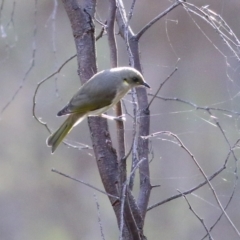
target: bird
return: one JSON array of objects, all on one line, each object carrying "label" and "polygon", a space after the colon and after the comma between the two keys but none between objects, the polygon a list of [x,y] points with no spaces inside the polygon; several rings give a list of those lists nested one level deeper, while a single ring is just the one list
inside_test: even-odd
[{"label": "bird", "polygon": [[127,93],[131,88],[141,86],[150,87],[145,81],[143,75],[137,70],[131,67],[117,67],[101,71],[92,76],[86,83],[84,83],[74,95],[65,107],[57,113],[57,116],[69,115],[63,123],[58,129],[47,138],[46,142],[47,146],[51,147],[52,154],[53,153],[66,136],[72,129],[75,126],[81,122],[85,118],[89,116],[98,116],[102,115],[109,109],[119,102]]}]

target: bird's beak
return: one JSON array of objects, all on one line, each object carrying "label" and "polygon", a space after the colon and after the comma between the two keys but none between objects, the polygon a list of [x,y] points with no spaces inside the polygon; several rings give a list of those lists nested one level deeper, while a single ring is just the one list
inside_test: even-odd
[{"label": "bird's beak", "polygon": [[145,82],[143,82],[142,85],[148,88],[150,88],[150,86]]}]

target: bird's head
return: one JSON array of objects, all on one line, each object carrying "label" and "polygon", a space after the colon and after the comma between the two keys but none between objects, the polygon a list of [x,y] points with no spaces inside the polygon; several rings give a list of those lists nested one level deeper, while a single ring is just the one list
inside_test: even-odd
[{"label": "bird's head", "polygon": [[131,87],[144,86],[148,88],[150,88],[150,87],[145,81],[141,73],[135,69],[130,67],[124,67],[124,70],[122,71],[123,75],[123,81],[131,86]]}]

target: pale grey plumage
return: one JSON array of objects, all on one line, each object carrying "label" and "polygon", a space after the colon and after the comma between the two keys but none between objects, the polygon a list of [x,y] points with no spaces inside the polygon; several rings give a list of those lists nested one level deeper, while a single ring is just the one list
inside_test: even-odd
[{"label": "pale grey plumage", "polygon": [[69,102],[62,110],[58,112],[57,116],[68,115],[69,116],[59,129],[47,139],[47,145],[52,147],[52,152],[54,152],[56,148],[66,135],[69,133],[73,126],[77,125],[80,122],[86,117],[92,115],[100,115],[105,112],[114,105],[133,87],[142,85],[148,87],[150,86],[145,82],[143,77],[140,72],[130,67],[119,67],[102,71],[94,75],[91,79],[81,86],[77,93],[75,94]]}]

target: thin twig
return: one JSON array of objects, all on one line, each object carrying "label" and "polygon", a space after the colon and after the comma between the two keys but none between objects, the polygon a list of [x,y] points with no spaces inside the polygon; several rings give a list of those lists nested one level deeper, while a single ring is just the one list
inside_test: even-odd
[{"label": "thin twig", "polygon": [[97,36],[96,37],[96,41],[97,41],[101,38],[102,38],[103,35],[106,30],[106,27],[104,26],[102,26],[101,30]]},{"label": "thin twig", "polygon": [[[36,112],[36,103],[37,94],[41,85],[51,78],[55,75],[58,74],[67,63],[77,56],[76,54],[69,58],[54,72],[45,78],[43,79],[39,82],[38,83],[33,96],[33,103],[32,114],[36,121],[45,127],[50,134],[51,132],[51,131],[46,122],[45,122],[39,117],[37,117]],[[69,147],[75,148],[78,149],[91,149],[93,148],[85,144],[80,143],[81,147],[75,145],[70,143],[65,140],[62,142]]]},{"label": "thin twig", "polygon": [[136,0],[133,0],[128,14],[128,21],[130,21],[133,15],[134,8],[136,3]]},{"label": "thin twig", "polygon": [[97,209],[98,217],[98,222],[101,234],[101,236],[102,240],[105,240],[105,236],[104,236],[102,223],[100,213],[100,206],[96,195],[94,192],[94,197]]},{"label": "thin twig", "polygon": [[177,0],[174,4],[161,13],[153,19],[147,24],[135,35],[137,40],[139,40],[144,33],[155,23],[170,12],[175,8],[180,5],[183,1]]},{"label": "thin twig", "polygon": [[206,225],[204,222],[204,220],[198,216],[198,215],[191,205],[186,196],[186,194],[185,196],[182,192],[181,194],[181,191],[177,190],[181,195],[182,193],[182,197],[184,198],[188,205],[191,212],[193,212],[193,213],[203,226],[207,233],[207,236],[208,234],[210,240],[213,240],[213,236],[212,238],[211,234]]},{"label": "thin twig", "polygon": [[[234,195],[237,184],[237,181],[235,181],[235,182],[232,193],[224,209],[226,210],[228,207]],[[221,214],[215,222],[210,228],[209,231],[211,232],[220,220],[223,215],[223,213],[221,213]],[[238,145],[240,141],[240,139],[237,140],[237,141],[231,149],[229,153],[229,156],[231,152],[236,148],[238,148]],[[238,176],[236,171],[238,170],[236,168],[235,171],[235,175],[238,180]],[[207,236],[207,234],[201,239],[201,240],[205,239]],[[227,163],[227,161],[225,161],[225,166]],[[235,162],[236,164],[236,161]]]},{"label": "thin twig", "polygon": [[131,47],[130,46],[129,38],[133,37],[134,35],[132,30],[130,26],[129,25],[129,18],[126,17],[126,14],[122,0],[116,0],[118,11],[121,17],[121,20],[123,24],[122,27],[122,32],[120,28],[120,32],[122,36],[125,41],[127,50],[129,57],[130,66],[135,67],[134,58]]},{"label": "thin twig", "polygon": [[156,95],[156,97],[155,94],[148,93],[149,96],[154,96],[158,99],[160,99],[166,101],[174,101],[186,104],[187,105],[191,106],[195,109],[198,110],[202,110],[206,111],[210,110],[222,112],[235,115],[240,116],[240,112],[235,111],[226,109],[213,107],[207,106],[200,106],[194,103],[187,100],[181,99],[176,97],[170,98],[172,97],[165,97],[160,95]]},{"label": "thin twig", "polygon": [[[240,235],[240,233],[228,215],[222,205],[216,193],[216,192],[208,178],[202,168],[198,162],[195,157],[186,146],[185,146],[177,135],[170,132],[165,131],[164,134],[171,136],[176,139],[180,147],[184,149],[192,159],[195,164],[198,168],[201,173],[205,179],[211,190],[216,201],[222,212],[225,216],[230,224],[233,228],[239,237]],[[221,127],[220,130],[222,130]],[[217,125],[217,120],[216,123]],[[231,152],[232,154],[232,149]]]},{"label": "thin twig", "polygon": [[[35,65],[36,52],[37,50],[36,44],[37,26],[37,12],[38,14],[37,8],[38,0],[35,0],[34,17],[34,24],[33,35],[32,50],[32,54],[29,68],[27,70],[20,84],[14,93],[11,98],[5,105],[2,109],[0,113],[0,119],[1,117],[1,116],[4,112],[7,109],[17,96],[18,94],[24,86],[24,84],[28,77]],[[5,1],[2,1],[2,3],[0,12],[0,14],[3,6],[3,2]],[[0,16],[1,18],[1,14]]]},{"label": "thin twig", "polygon": [[[58,5],[58,1],[56,0],[54,0],[54,4],[53,9],[51,15],[51,19],[52,29],[51,34],[52,32],[52,44],[54,60],[54,66],[56,69],[58,65],[58,61],[56,53],[57,53],[56,38],[56,20]],[[56,95],[58,98],[59,94],[58,85],[57,86],[58,75],[55,75],[55,89]]]},{"label": "thin twig", "polygon": [[48,126],[47,127],[47,123],[43,122],[41,119],[36,116],[36,99],[38,91],[41,85],[47,81],[49,79],[60,72],[63,67],[70,61],[77,56],[76,54],[74,55],[69,58],[54,72],[45,78],[43,79],[39,82],[38,83],[33,96],[33,104],[32,113],[34,118],[41,124],[45,126],[48,131],[48,132],[52,133],[51,132]]},{"label": "thin twig", "polygon": [[12,24],[13,27],[14,25],[14,15],[16,7],[16,1],[14,1],[13,4],[11,15],[10,21],[6,24],[6,27],[8,27]]},{"label": "thin twig", "polygon": [[173,75],[178,69],[176,66],[175,68],[171,73],[160,85],[156,92],[153,96],[153,97],[150,101],[147,108],[149,108],[152,103],[163,86]]},{"label": "thin twig", "polygon": [[[137,148],[138,144],[137,125],[137,101],[136,90],[134,89],[132,89],[131,94],[132,98],[133,112],[133,122],[132,126],[133,131],[132,136],[133,134],[132,141],[132,155],[131,172],[137,164],[138,160],[138,155]],[[129,189],[132,190],[134,185],[135,173],[134,171],[130,179],[129,185]]]},{"label": "thin twig", "polygon": [[[147,210],[149,211],[159,206],[176,199],[182,196],[182,194],[186,195],[190,194],[203,186],[207,184],[207,181],[205,180],[198,185],[190,189],[185,191],[181,194],[177,194],[166,199],[160,202],[154,204],[149,207],[148,208]],[[226,166],[228,162],[231,155],[231,149],[228,153],[224,163],[222,167],[218,169],[215,173],[208,177],[208,181],[210,181],[220,174],[222,171],[226,169]],[[148,137],[153,137],[159,134],[164,134],[169,132],[162,131],[154,134],[149,135]],[[234,145],[233,149],[237,146],[240,140],[238,140]]]},{"label": "thin twig", "polygon": [[[237,38],[235,34],[232,34],[233,32],[229,27],[222,17],[221,17],[213,11],[208,8],[201,8],[201,9],[190,3],[187,3],[187,2],[182,4],[184,8],[187,12],[190,12],[196,15],[205,21],[212,26],[213,29],[218,33],[220,37],[228,47],[230,50],[239,61],[240,59],[240,58],[238,54],[238,49],[236,50],[231,46],[231,42],[237,49],[239,45],[239,41]],[[203,32],[201,28],[192,17],[192,20],[197,27],[212,44],[225,58],[226,60],[226,57],[212,42],[208,36]],[[219,26],[216,25],[216,23],[219,24],[224,27],[228,34],[234,38],[234,40],[233,40],[227,36],[221,31]],[[220,20],[220,22],[216,20],[216,15]],[[191,7],[192,8],[194,9],[192,11]]]},{"label": "thin twig", "polygon": [[93,189],[106,195],[112,197],[116,199],[119,199],[119,197],[115,196],[104,191],[90,184],[83,181],[70,176],[55,169],[52,169],[51,171],[58,174],[70,179],[76,181],[85,185]]},{"label": "thin twig", "polygon": [[123,185],[121,199],[120,198],[121,202],[121,214],[120,229],[120,233],[119,240],[123,240],[123,234],[124,218],[124,207],[126,199],[126,196],[127,192],[126,192],[129,185],[130,180],[132,176],[142,162],[146,160],[147,159],[141,159],[136,165],[131,172],[125,183]]}]

